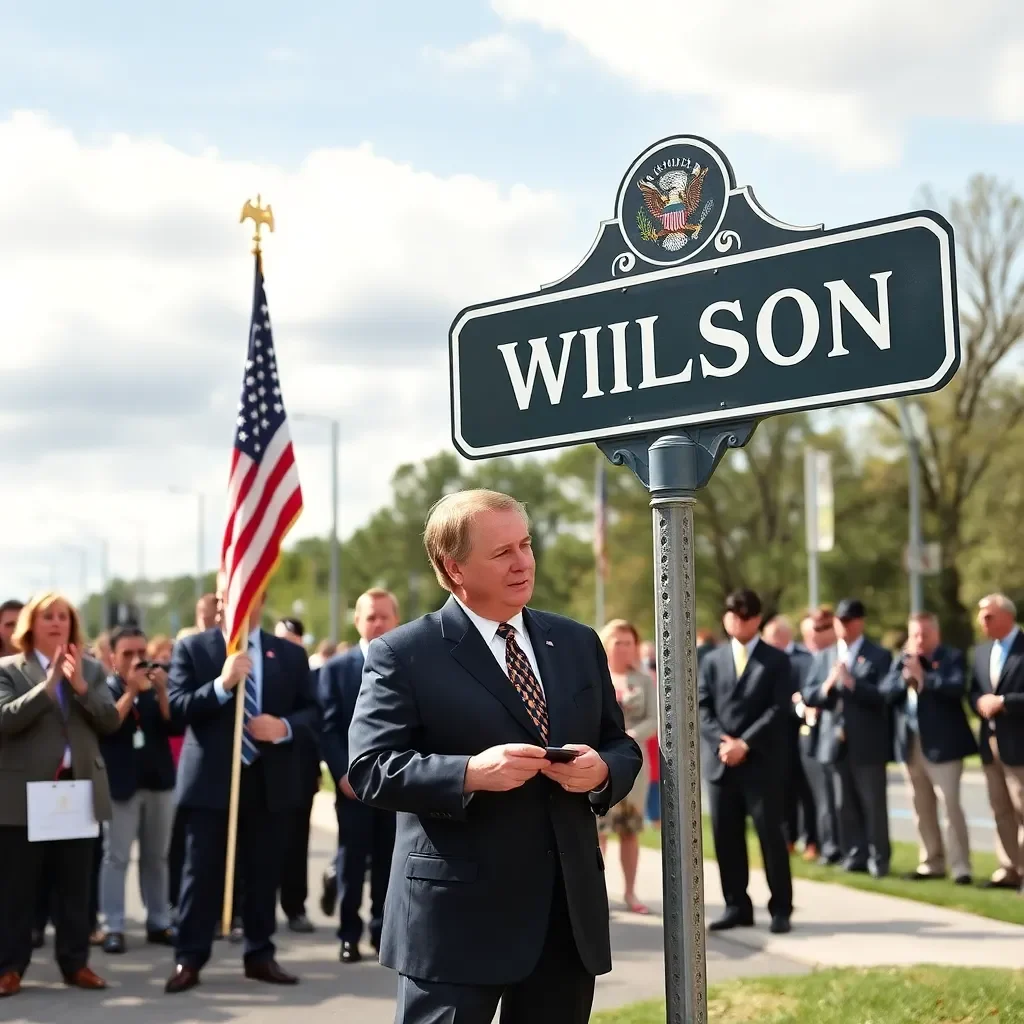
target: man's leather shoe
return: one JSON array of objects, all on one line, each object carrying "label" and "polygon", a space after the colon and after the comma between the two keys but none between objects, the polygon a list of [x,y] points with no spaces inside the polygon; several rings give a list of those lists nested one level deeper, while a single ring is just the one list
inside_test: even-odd
[{"label": "man's leather shoe", "polygon": [[868,864],[854,863],[855,862],[844,861],[842,864],[842,869],[849,873],[868,873]]},{"label": "man's leather shoe", "polygon": [[102,990],[107,988],[107,983],[87,966],[85,966],[63,977],[65,984],[69,986],[89,990]]},{"label": "man's leather shoe", "polygon": [[247,978],[271,984],[282,985],[295,985],[299,981],[298,977],[285,972],[274,959],[252,964],[246,964],[244,972]]},{"label": "man's leather shoe", "polygon": [[989,879],[982,883],[980,887],[984,889],[1004,889],[1017,890],[1021,884],[1020,880],[1008,877],[1005,877],[997,880]]},{"label": "man's leather shoe", "polygon": [[357,942],[342,941],[339,959],[343,963],[358,963],[362,958]]},{"label": "man's leather shoe", "polygon": [[189,990],[200,984],[200,976],[198,970],[184,965],[178,964],[170,977],[165,984],[165,994],[178,994]]},{"label": "man's leather shoe", "polygon": [[304,913],[288,919],[288,926],[291,931],[296,933],[307,934],[313,933],[315,929],[313,925]]},{"label": "man's leather shoe", "polygon": [[872,864],[868,866],[868,872],[873,878],[878,879],[884,878],[888,876],[889,872],[888,866],[881,866]]},{"label": "man's leather shoe", "polygon": [[960,886],[970,886],[973,881],[972,875],[968,874],[957,875],[953,883]]},{"label": "man's leather shoe", "polygon": [[772,917],[770,925],[770,932],[774,934],[782,934],[789,933],[791,929],[790,917],[782,915],[776,915]]},{"label": "man's leather shoe", "polygon": [[724,931],[739,927],[753,927],[754,923],[753,913],[744,913],[736,909],[727,909],[723,915],[708,925],[708,931]]},{"label": "man's leather shoe", "polygon": [[124,954],[126,950],[124,935],[116,932],[110,932],[105,936],[102,948],[107,954]]},{"label": "man's leather shoe", "polygon": [[0,976],[0,998],[16,995],[21,991],[21,979],[19,974],[13,971],[9,971]]},{"label": "man's leather shoe", "polygon": [[173,928],[164,928],[166,929],[147,930],[146,939],[147,943],[165,946],[173,946],[175,941],[175,933]]},{"label": "man's leather shoe", "polygon": [[821,855],[816,862],[818,866],[826,867],[835,866],[840,862],[840,857]]},{"label": "man's leather shoe", "polygon": [[936,874],[919,871],[914,871],[905,873],[902,877],[904,880],[915,881],[940,880],[946,877],[942,874]]},{"label": "man's leather shoe", "polygon": [[334,915],[338,896],[337,876],[332,872],[324,871],[322,878],[322,891],[320,899],[320,907],[324,915],[330,917]]}]

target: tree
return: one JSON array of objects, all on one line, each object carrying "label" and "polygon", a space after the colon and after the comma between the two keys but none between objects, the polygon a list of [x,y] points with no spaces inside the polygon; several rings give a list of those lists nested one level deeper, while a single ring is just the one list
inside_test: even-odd
[{"label": "tree", "polygon": [[[942,545],[942,564],[936,595],[945,636],[952,642],[967,647],[973,634],[970,616],[964,604],[964,567],[981,538],[967,530],[968,503],[1008,445],[1024,415],[1024,393],[1006,370],[1006,362],[1024,333],[1024,201],[1008,185],[981,174],[970,179],[964,198],[951,199],[945,206],[957,240],[957,264],[963,365],[947,389],[920,402],[928,423],[922,439],[922,492],[931,525]],[[874,406],[889,426],[889,443],[898,444],[899,416],[894,402]],[[999,580],[991,580],[991,590],[999,586]]]}]

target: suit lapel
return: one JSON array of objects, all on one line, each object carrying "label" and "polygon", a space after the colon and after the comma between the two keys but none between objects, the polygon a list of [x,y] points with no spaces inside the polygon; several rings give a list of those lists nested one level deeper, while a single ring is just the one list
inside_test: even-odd
[{"label": "suit lapel", "polygon": [[728,639],[726,643],[722,645],[720,657],[722,662],[722,669],[719,680],[722,698],[729,698],[736,690],[739,680],[736,673],[735,658],[732,646],[732,640]]},{"label": "suit lapel", "polygon": [[[1019,630],[1004,661],[994,692],[997,694],[1010,673],[1017,670],[1024,656],[1024,632]],[[991,647],[988,655],[991,657]]]},{"label": "suit lapel", "polygon": [[20,667],[22,675],[27,679],[31,686],[34,686],[45,681],[46,675],[40,663],[34,654],[29,654],[24,656],[23,664]]},{"label": "suit lapel", "polygon": [[513,685],[498,664],[479,631],[468,618],[453,596],[442,609],[440,615],[443,635],[453,643],[452,654],[456,661],[495,697],[506,709],[534,738],[536,742],[540,742],[540,734],[530,718],[525,705]]},{"label": "suit lapel", "polygon": [[763,642],[759,640],[750,654],[742,675],[737,682],[739,688],[742,693],[749,693],[755,688],[760,677],[764,670],[764,666],[760,659],[760,649]]},{"label": "suit lapel", "polygon": [[548,719],[549,744],[555,746],[571,741],[569,736],[570,714],[573,695],[568,682],[577,675],[569,657],[569,651],[558,644],[543,616],[526,609],[524,613],[524,621],[536,656],[547,707]]}]

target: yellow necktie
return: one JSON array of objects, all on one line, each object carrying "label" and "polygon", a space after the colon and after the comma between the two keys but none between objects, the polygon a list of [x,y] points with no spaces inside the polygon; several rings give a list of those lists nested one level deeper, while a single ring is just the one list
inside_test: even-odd
[{"label": "yellow necktie", "polygon": [[746,646],[734,640],[733,645],[734,658],[737,678],[741,677],[747,664],[748,656]]}]

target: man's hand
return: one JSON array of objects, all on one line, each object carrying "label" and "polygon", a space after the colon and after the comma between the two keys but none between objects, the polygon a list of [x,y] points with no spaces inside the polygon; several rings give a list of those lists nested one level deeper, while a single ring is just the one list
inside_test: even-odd
[{"label": "man's hand", "polygon": [[357,796],[349,781],[346,773],[340,780],[338,783],[338,787],[345,797],[352,800],[356,800]]},{"label": "man's hand", "polygon": [[920,660],[917,655],[911,655],[903,665],[902,674],[904,679],[909,686],[916,690],[922,685],[924,675]]},{"label": "man's hand", "polygon": [[549,767],[551,763],[546,760],[544,749],[534,745],[521,743],[499,744],[469,758],[464,783],[464,793],[479,791],[504,792],[520,787],[540,771]]},{"label": "man's hand", "polygon": [[137,660],[132,667],[124,681],[127,689],[136,697],[147,685],[146,670],[139,668]]},{"label": "man's hand", "polygon": [[827,695],[839,682],[842,668],[841,662],[835,662],[822,687],[823,693]]},{"label": "man's hand", "polygon": [[800,691],[795,691],[791,696],[791,700],[794,705],[796,705],[802,702],[802,695]]},{"label": "man's hand", "polygon": [[149,669],[147,674],[147,678],[154,686],[158,692],[166,690],[168,683],[168,677],[167,672],[160,668]]},{"label": "man's hand", "polygon": [[853,691],[857,685],[854,677],[845,664],[838,663],[839,675],[839,683],[843,688]]},{"label": "man's hand", "polygon": [[221,674],[221,683],[225,690],[230,691],[242,682],[251,674],[253,666],[252,660],[246,652],[240,652],[227,656]]},{"label": "man's hand", "polygon": [[1004,709],[1003,701],[1001,697],[993,694],[985,694],[978,698],[976,705],[978,714],[985,719],[990,719],[1001,713]]},{"label": "man's hand", "polygon": [[578,751],[579,755],[572,761],[564,763],[551,763],[543,769],[543,774],[559,784],[568,792],[585,793],[599,788],[609,776],[608,767],[596,750],[584,744],[564,744],[566,748]]},{"label": "man's hand", "polygon": [[261,714],[253,717],[248,724],[247,731],[253,739],[262,742],[276,742],[288,736],[288,727],[282,719],[266,714]]},{"label": "man's hand", "polygon": [[818,709],[813,707],[805,707],[804,714],[803,716],[805,724],[809,726],[814,726],[818,718]]},{"label": "man's hand", "polygon": [[720,761],[730,767],[736,766],[744,761],[749,751],[749,746],[744,740],[726,736],[720,745],[718,752]]}]

